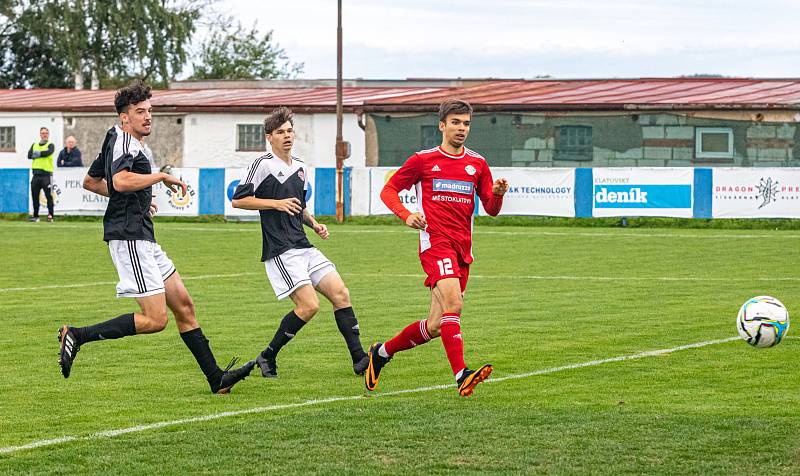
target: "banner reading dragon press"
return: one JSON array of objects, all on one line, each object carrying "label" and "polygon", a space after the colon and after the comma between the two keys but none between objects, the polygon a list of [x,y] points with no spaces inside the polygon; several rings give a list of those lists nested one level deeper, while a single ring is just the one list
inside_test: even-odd
[{"label": "banner reading dragon press", "polygon": [[712,218],[800,218],[800,169],[796,168],[713,168]]},{"label": "banner reading dragon press", "polygon": [[693,217],[693,195],[694,168],[664,168],[593,168],[593,217],[640,216]]}]

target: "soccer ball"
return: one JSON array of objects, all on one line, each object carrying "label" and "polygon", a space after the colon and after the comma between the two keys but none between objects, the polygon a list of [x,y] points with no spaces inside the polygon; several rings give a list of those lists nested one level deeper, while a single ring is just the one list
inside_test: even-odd
[{"label": "soccer ball", "polygon": [[789,329],[789,319],[788,310],[778,299],[768,296],[757,296],[746,301],[740,308],[737,319],[737,329],[741,337],[749,344],[755,347],[762,348],[770,347],[779,344]]}]

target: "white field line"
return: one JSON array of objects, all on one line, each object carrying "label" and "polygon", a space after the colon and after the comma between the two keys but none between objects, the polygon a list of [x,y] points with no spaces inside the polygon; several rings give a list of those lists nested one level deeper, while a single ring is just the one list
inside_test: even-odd
[{"label": "white field line", "polygon": [[[309,400],[297,403],[281,404],[224,412],[189,418],[161,422],[99,432],[84,436],[69,436],[35,441],[27,444],[0,448],[0,454],[7,454],[76,441],[88,441],[115,437],[121,435],[159,429],[166,427],[210,421],[230,417],[261,413],[347,401],[353,401],[368,398],[386,397],[454,388],[453,384],[447,384],[414,388],[389,392],[372,394],[367,397],[363,394],[347,396],[341,396]],[[655,350],[632,354],[549,368],[531,372],[490,379],[485,383],[498,383],[509,380],[519,379],[611,363],[657,356],[669,354],[675,352],[730,342],[741,339],[737,337],[730,337],[724,339],[712,340],[665,349]]]},{"label": "white field line", "polygon": [[[778,233],[774,234],[769,230],[764,230],[764,234],[726,234],[716,233],[712,234],[664,233],[638,233],[634,231],[621,229],[617,232],[551,231],[506,231],[489,229],[484,228],[472,231],[477,235],[558,236],[602,237],[625,238],[673,238],[708,239],[800,239],[800,234]],[[254,226],[250,227],[241,226],[231,227],[207,227],[173,226],[169,224],[160,224],[159,230],[222,233],[258,233],[258,228]],[[391,233],[401,233],[416,234],[416,231],[400,227],[399,221],[397,226],[392,228],[376,229],[369,229],[371,225],[357,229],[337,228],[332,231],[331,235],[342,234]],[[99,224],[91,222],[83,226],[76,224],[57,224],[56,228],[88,229],[95,228],[99,231],[103,229]],[[42,226],[35,224],[11,223],[0,223],[0,230],[4,227],[27,227]]]},{"label": "white field line", "polygon": [[[470,279],[496,279],[511,280],[576,281],[615,282],[638,282],[642,281],[673,282],[800,282],[800,277],[752,277],[748,278],[700,277],[671,277],[661,276],[625,277],[597,276],[557,276],[535,275],[470,275]],[[57,289],[79,288],[106,285],[114,285],[117,281],[103,281],[99,282],[79,283],[57,285],[48,285],[32,287],[0,288],[0,293],[7,292],[24,292]],[[342,273],[342,277],[369,278],[410,278],[421,279],[426,276],[422,274],[357,273]],[[256,272],[247,272],[245,273],[205,275],[182,277],[183,280],[223,279],[263,274]]]},{"label": "white field line", "polygon": [[[104,285],[116,285],[118,281],[103,281],[99,282],[79,283],[72,284],[54,285],[49,285],[34,287],[0,288],[0,292],[12,292],[35,291],[53,289],[76,288],[88,287]],[[263,273],[250,272],[245,273],[223,274],[218,274],[191,276],[180,276],[184,280],[195,280],[216,279],[240,277],[254,275]]]},{"label": "white field line", "polygon": [[[470,274],[469,279],[492,279],[515,280],[559,280],[582,281],[654,281],[679,282],[683,281],[690,282],[740,282],[763,281],[787,281],[791,282],[800,281],[800,277],[761,277],[741,278],[707,277],[665,277],[653,276],[631,277],[589,276],[556,276],[534,275],[476,275]],[[342,277],[367,277],[376,278],[380,277],[399,278],[424,278],[425,274],[399,274],[377,273],[342,273]]]}]

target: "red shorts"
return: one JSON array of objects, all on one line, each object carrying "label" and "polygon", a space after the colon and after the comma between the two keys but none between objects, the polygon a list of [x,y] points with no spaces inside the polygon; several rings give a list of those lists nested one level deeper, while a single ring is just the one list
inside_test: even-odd
[{"label": "red shorts", "polygon": [[458,278],[460,283],[460,288],[463,295],[468,281],[470,265],[462,260],[457,252],[449,246],[439,244],[432,247],[420,254],[420,259],[423,269],[427,275],[424,285],[431,288],[435,287],[436,283],[440,280],[447,278]]}]

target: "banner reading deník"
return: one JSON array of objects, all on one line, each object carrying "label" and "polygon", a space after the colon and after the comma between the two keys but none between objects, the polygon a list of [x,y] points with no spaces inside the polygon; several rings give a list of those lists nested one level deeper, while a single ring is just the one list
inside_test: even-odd
[{"label": "banner reading den\u00edk", "polygon": [[597,168],[593,169],[593,217],[640,216],[693,217],[693,194],[694,172],[693,168]]}]

